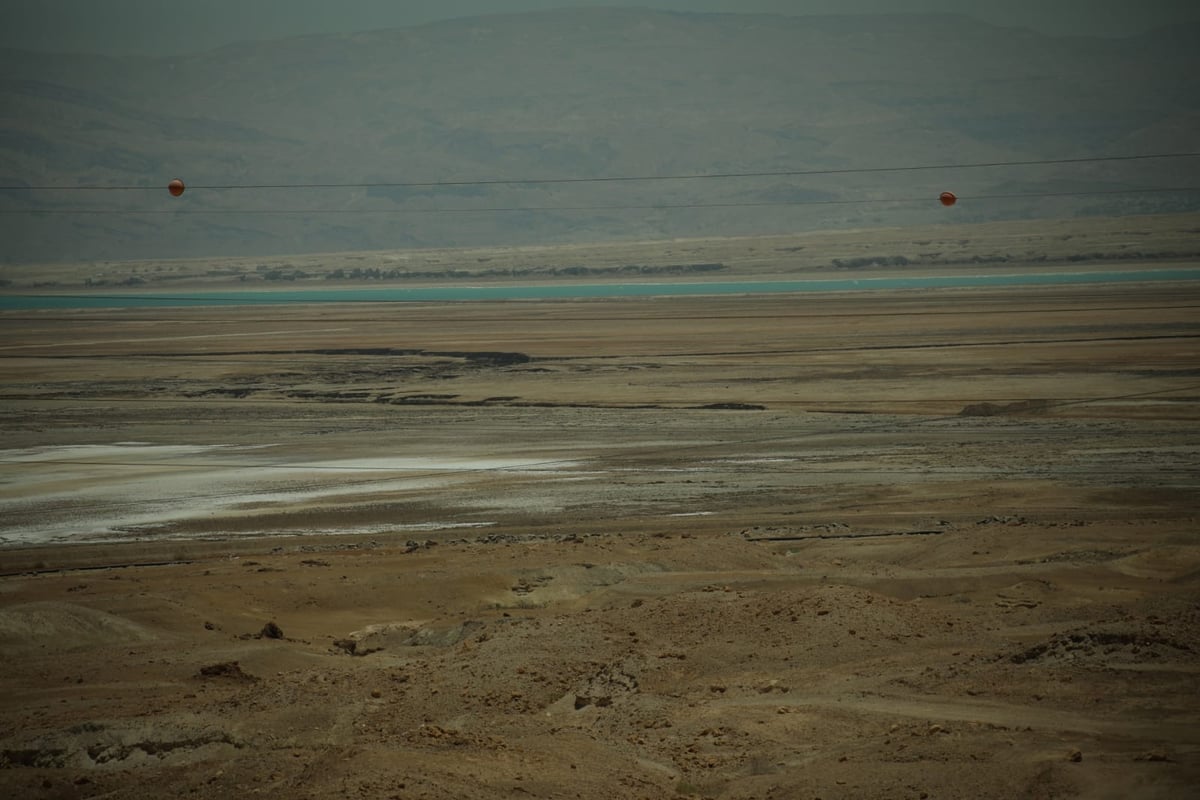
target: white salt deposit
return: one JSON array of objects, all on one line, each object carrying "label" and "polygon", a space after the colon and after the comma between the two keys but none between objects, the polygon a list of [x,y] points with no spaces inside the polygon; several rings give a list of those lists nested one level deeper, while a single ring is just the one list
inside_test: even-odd
[{"label": "white salt deposit", "polygon": [[373,470],[396,471],[476,471],[519,470],[528,471],[557,470],[575,466],[575,462],[557,460],[500,458],[451,459],[424,457],[376,457],[372,458],[344,459],[329,461],[299,463],[294,466],[322,470]]},{"label": "white salt deposit", "polygon": [[[407,494],[475,481],[480,473],[545,474],[573,466],[575,462],[524,457],[449,458],[428,456],[371,456],[331,460],[287,460],[279,450],[263,452],[271,446],[209,445],[160,445],[143,442],[126,441],[102,445],[76,445],[0,451],[0,545],[8,545],[169,535],[171,523],[211,518],[219,529],[219,518],[242,517],[314,507],[317,511],[361,503],[401,500]],[[403,531],[407,525],[374,524],[332,529],[313,529],[289,533],[334,533]],[[414,523],[413,531],[490,524],[448,520]]]}]

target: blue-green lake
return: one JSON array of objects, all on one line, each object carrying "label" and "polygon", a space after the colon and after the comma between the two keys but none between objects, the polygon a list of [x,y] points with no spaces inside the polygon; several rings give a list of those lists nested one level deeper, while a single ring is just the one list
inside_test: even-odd
[{"label": "blue-green lake", "polygon": [[1200,267],[1117,271],[981,274],[924,276],[898,276],[806,280],[762,281],[558,284],[463,286],[346,288],[326,289],[215,291],[169,293],[0,294],[0,309],[43,309],[212,306],[333,303],[458,302],[498,300],[573,299],[751,294],[805,293],[1044,285],[1057,285],[1200,280]]}]

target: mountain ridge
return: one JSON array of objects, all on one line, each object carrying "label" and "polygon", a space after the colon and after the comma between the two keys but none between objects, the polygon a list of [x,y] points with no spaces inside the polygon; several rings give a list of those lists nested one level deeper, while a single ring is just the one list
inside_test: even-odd
[{"label": "mountain ridge", "polygon": [[[193,185],[429,182],[803,170],[1047,159],[1175,150],[1199,137],[1200,59],[1174,30],[1115,40],[1054,37],[952,14],[796,17],[582,8],[469,18],[380,31],[294,37],[168,57],[51,56],[0,50],[0,101],[9,112],[0,124],[1,185],[162,185],[175,176]],[[0,227],[8,260],[238,255],[400,247],[530,243],[767,232],[927,221],[936,208],[913,211],[912,201],[951,183],[966,196],[1014,186],[1032,191],[1067,180],[1108,189],[1182,178],[1200,184],[1196,161],[1185,164],[1097,165],[998,174],[812,177],[625,184],[482,186],[190,192],[170,206],[163,195],[0,191]],[[1029,215],[1191,210],[1195,198],[1053,201],[955,210],[969,222]],[[745,202],[826,204],[746,208]],[[681,206],[693,208],[623,209],[612,206]],[[694,206],[727,203],[723,213]],[[538,210],[469,211],[473,207]]]}]

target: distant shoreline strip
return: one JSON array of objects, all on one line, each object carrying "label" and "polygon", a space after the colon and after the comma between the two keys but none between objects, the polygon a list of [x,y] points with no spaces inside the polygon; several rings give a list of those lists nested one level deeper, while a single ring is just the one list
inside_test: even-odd
[{"label": "distant shoreline strip", "polygon": [[1112,283],[1200,281],[1200,267],[1181,268],[1113,271],[906,276],[768,281],[723,281],[680,283],[575,283],[526,285],[389,287],[332,289],[215,291],[180,294],[153,293],[95,294],[17,293],[0,294],[0,310],[287,305],[343,303],[388,303],[568,300],[645,297],[654,298],[713,295],[788,294],[987,287],[1084,285]]}]

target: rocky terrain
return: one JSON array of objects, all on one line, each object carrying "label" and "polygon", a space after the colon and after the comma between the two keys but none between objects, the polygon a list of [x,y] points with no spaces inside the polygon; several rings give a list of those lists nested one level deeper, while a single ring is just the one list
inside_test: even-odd
[{"label": "rocky terrain", "polygon": [[[1200,784],[1200,567],[1196,284],[1163,283],[576,301],[26,310],[0,311],[0,659],[0,795],[27,798],[497,798],[1184,798]],[[695,263],[725,260],[693,242]]]}]

